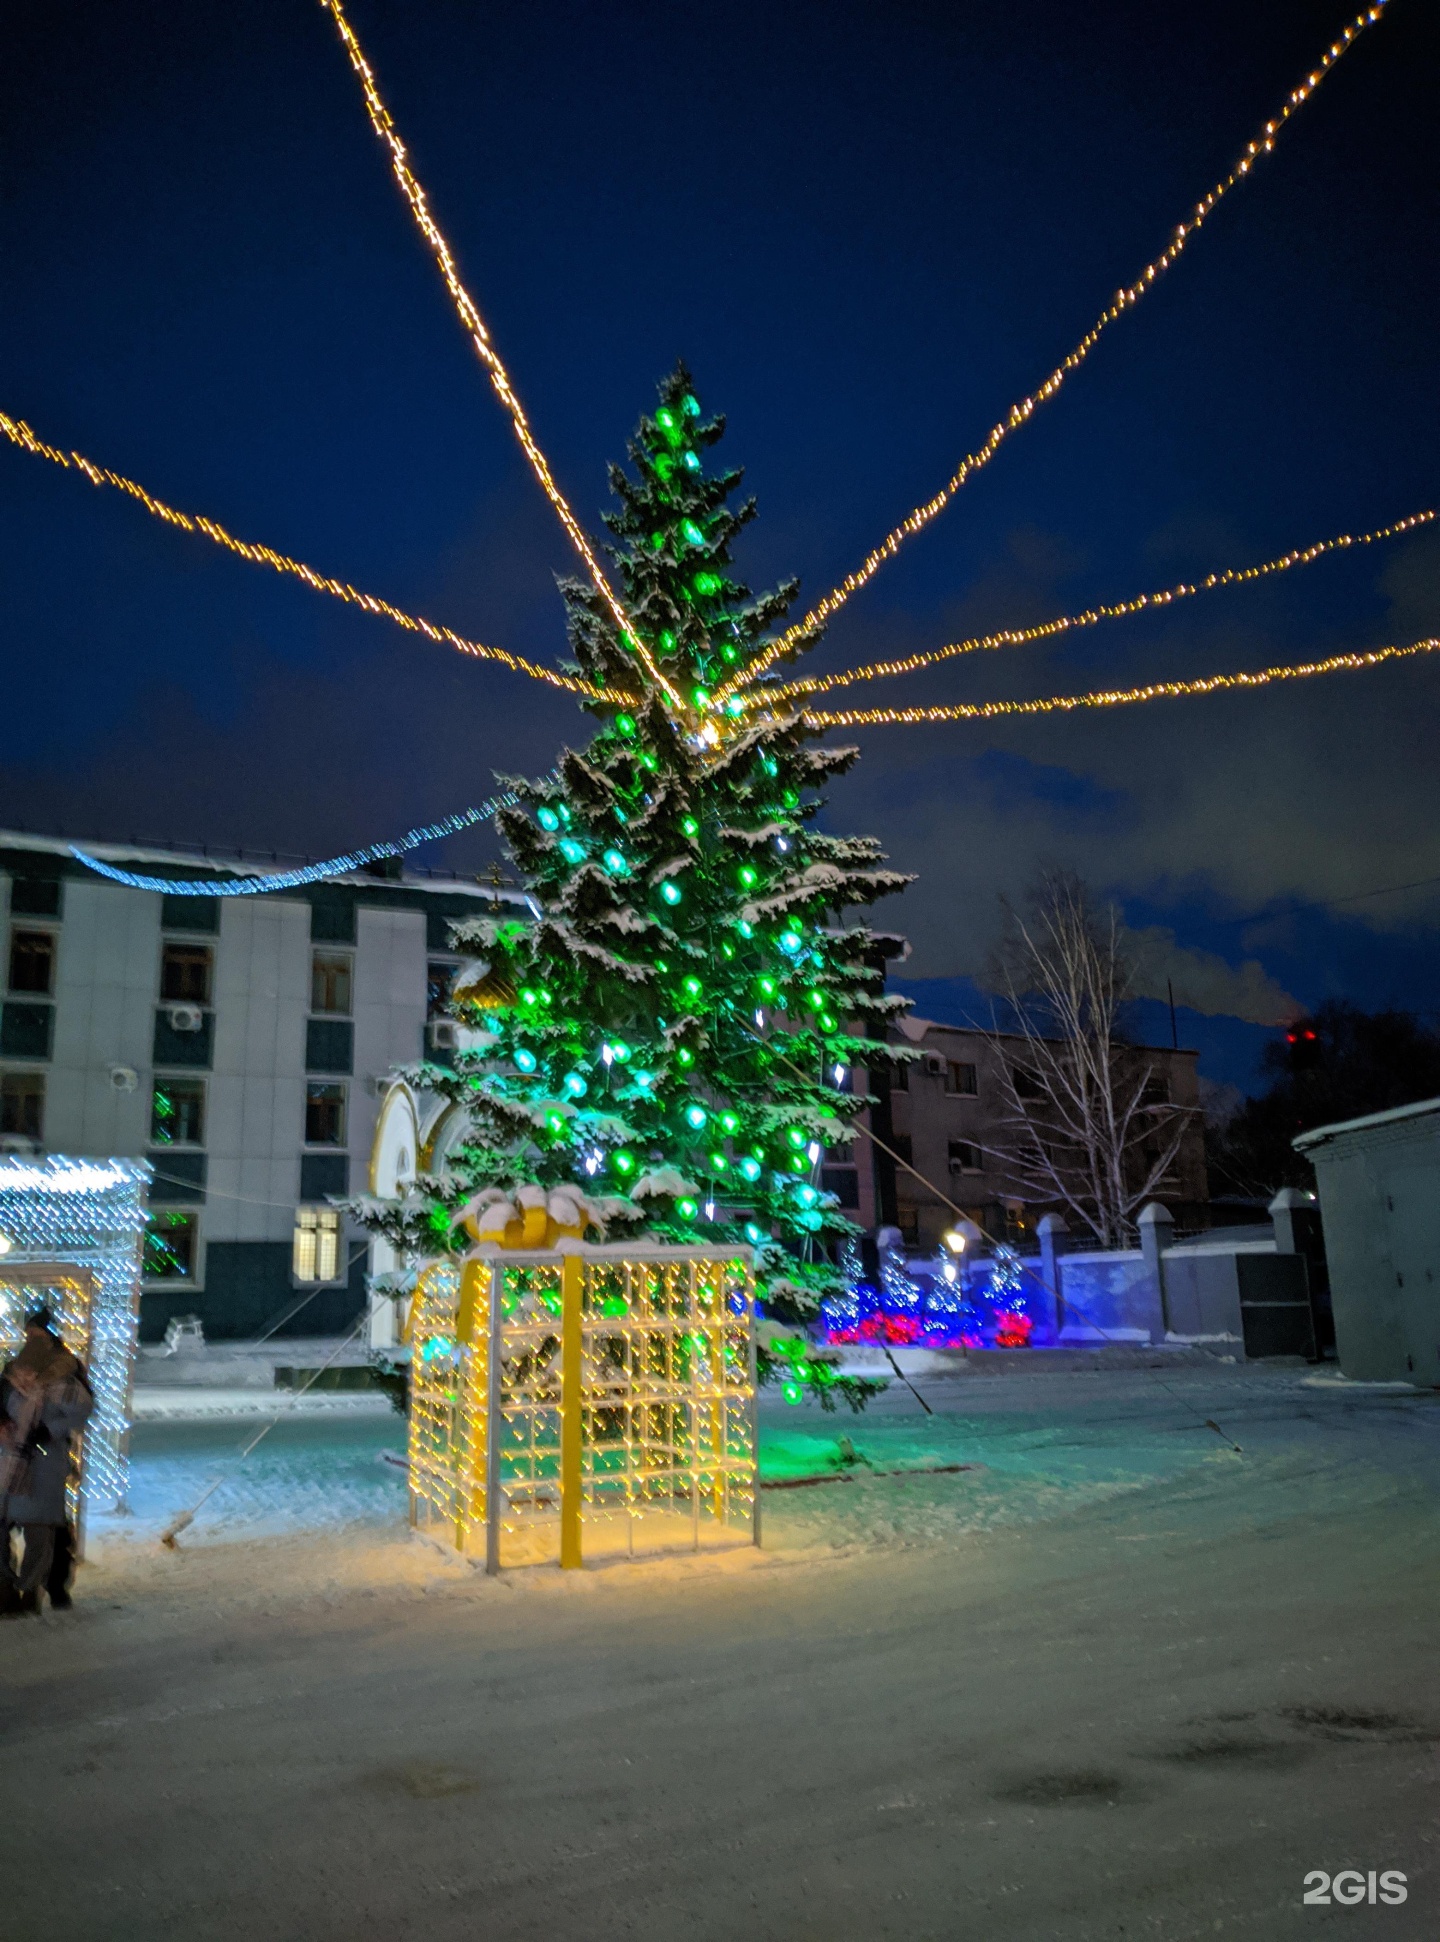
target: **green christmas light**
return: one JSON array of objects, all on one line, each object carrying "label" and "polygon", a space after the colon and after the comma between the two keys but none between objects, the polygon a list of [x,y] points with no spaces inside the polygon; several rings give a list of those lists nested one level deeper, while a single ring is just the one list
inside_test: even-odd
[{"label": "green christmas light", "polygon": [[701,595],[710,596],[720,593],[723,583],[721,577],[709,571],[697,573],[694,579],[695,590]]},{"label": "green christmas light", "polygon": [[786,1138],[790,1145],[798,1150],[804,1148],[808,1142],[808,1136],[804,1128],[793,1126],[787,1129]]},{"label": "green christmas light", "polygon": [[740,885],[746,889],[754,887],[758,880],[757,872],[749,864],[741,867],[737,874]]},{"label": "green christmas light", "polygon": [[694,1054],[689,1048],[681,1047],[676,1054],[678,1063],[687,1067],[694,1063]]},{"label": "green christmas light", "polygon": [[522,987],[519,994],[522,1003],[528,1006],[533,1006],[539,1002],[540,994],[536,989],[528,987]]},{"label": "green christmas light", "polygon": [[637,725],[635,719],[627,713],[620,713],[615,719],[614,726],[621,735],[627,738],[633,737],[637,731]]},{"label": "green christmas light", "polygon": [[683,989],[689,998],[698,999],[703,995],[703,985],[700,979],[692,975],[685,978],[683,982]]},{"label": "green christmas light", "polygon": [[721,1123],[725,1131],[729,1134],[733,1134],[738,1131],[740,1123],[738,1116],[731,1111],[726,1111],[721,1114]]},{"label": "green christmas light", "polygon": [[686,1198],[676,1201],[676,1209],[680,1216],[688,1221],[694,1219],[698,1211],[697,1204],[691,1199]]},{"label": "green christmas light", "polygon": [[667,880],[661,887],[660,893],[664,902],[672,907],[678,905],[682,900],[683,893],[677,884]]},{"label": "green christmas light", "polygon": [[819,1022],[823,1030],[827,1032],[832,1032],[836,1030],[837,1022],[833,1016],[828,1013],[822,1013]]},{"label": "green christmas light", "polygon": [[552,1111],[546,1117],[546,1122],[551,1131],[557,1134],[564,1133],[566,1126],[566,1121],[560,1113]]},{"label": "green christmas light", "polygon": [[758,979],[758,988],[765,997],[773,997],[777,989],[776,982],[767,976]]},{"label": "green christmas light", "polygon": [[713,1171],[728,1171],[728,1159],[723,1153],[713,1152],[709,1157],[709,1163]]},{"label": "green christmas light", "polygon": [[623,1041],[616,1040],[611,1043],[611,1051],[613,1059],[617,1062],[623,1064],[628,1062],[632,1056],[632,1048]]},{"label": "green christmas light", "polygon": [[709,691],[702,686],[696,686],[692,691],[692,704],[698,710],[702,710],[709,706],[711,697]]},{"label": "green christmas light", "polygon": [[655,414],[655,421],[661,429],[668,432],[675,429],[676,423],[674,416],[667,407],[660,407]]},{"label": "green christmas light", "polygon": [[681,827],[685,835],[692,838],[698,834],[700,826],[694,817],[687,816],[682,821]]},{"label": "green christmas light", "polygon": [[612,1154],[612,1164],[615,1170],[623,1174],[627,1174],[634,1170],[636,1163],[635,1155],[623,1149]]}]

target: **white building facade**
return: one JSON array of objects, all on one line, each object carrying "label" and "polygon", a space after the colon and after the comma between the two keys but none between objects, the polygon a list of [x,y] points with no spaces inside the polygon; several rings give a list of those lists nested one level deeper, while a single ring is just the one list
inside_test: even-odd
[{"label": "white building facade", "polygon": [[[449,942],[449,923],[520,893],[455,878],[358,874],[261,896],[164,895],[114,884],[90,872],[57,840],[0,831],[0,897],[6,982],[0,1022],[0,1150],[143,1158],[153,1167],[142,1301],[142,1338],[156,1340],[174,1316],[199,1315],[208,1338],[251,1337],[279,1324],[311,1336],[347,1327],[364,1303],[365,1241],[331,1206],[332,1197],[367,1191],[377,1114],[390,1073],[423,1057],[445,1058],[450,1027],[433,1023],[460,958]],[[191,878],[235,873],[163,851],[92,844],[92,852],[136,874]]]}]

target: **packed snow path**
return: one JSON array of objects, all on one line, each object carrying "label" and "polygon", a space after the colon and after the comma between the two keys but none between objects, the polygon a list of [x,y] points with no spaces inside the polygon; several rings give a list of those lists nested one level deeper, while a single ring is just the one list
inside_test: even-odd
[{"label": "packed snow path", "polygon": [[[898,1387],[859,1422],[767,1407],[766,1466],[772,1477],[834,1473],[842,1435],[879,1470],[966,1461],[984,1468],[765,1492],[766,1548],[569,1575],[542,1570],[490,1581],[407,1535],[398,1524],[397,1420],[373,1414],[286,1426],[267,1462],[171,1555],[152,1536],[228,1439],[218,1426],[147,1425],[137,1438],[137,1519],[82,1572],[73,1615],[4,1626],[7,1766],[23,1783],[25,1825],[58,1829],[66,1858],[47,1886],[46,1929],[92,1942],[485,1937],[915,1938],[1284,1937],[1321,1930],[1408,1938],[1435,1934],[1435,1766],[1440,1700],[1433,1671],[1440,1397],[1350,1385],[1299,1368],[972,1375],[922,1384],[935,1419]],[[1402,1869],[1409,1881],[1404,1907],[1302,1907],[1307,1871]],[[1201,1424],[1216,1419],[1244,1455]]]}]

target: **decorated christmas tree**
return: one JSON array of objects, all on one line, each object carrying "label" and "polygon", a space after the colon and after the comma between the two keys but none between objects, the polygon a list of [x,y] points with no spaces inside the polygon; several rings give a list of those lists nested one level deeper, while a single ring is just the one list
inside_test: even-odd
[{"label": "decorated christmas tree", "polygon": [[[825,748],[795,709],[765,706],[763,685],[718,707],[711,696],[752,662],[790,606],[795,584],[755,597],[732,576],[732,541],[754,514],[753,500],[731,506],[741,473],[707,466],[724,420],[705,417],[684,367],[669,377],[629,446],[633,470],[610,469],[617,508],[608,517],[629,635],[590,585],[563,585],[575,670],[603,696],[584,705],[597,725],[584,749],[567,749],[545,781],[508,780],[516,799],[498,823],[535,915],[519,921],[511,906],[452,927],[455,946],[469,955],[449,1004],[469,1043],[449,1068],[428,1064],[410,1076],[464,1108],[466,1130],[414,1196],[365,1212],[403,1249],[432,1254],[508,1233],[525,1214],[587,1238],[754,1246],[763,1313],[792,1328],[812,1318],[823,1295],[843,1284],[836,1243],[855,1230],[820,1183],[826,1150],[842,1143],[863,1102],[850,1087],[852,1067],[889,1059],[882,1027],[907,1001],[887,995],[874,935],[850,914],[904,886],[871,839],[830,836],[817,826],[823,785],[854,763],[856,748]],[[762,1368],[799,1390],[858,1403],[867,1385],[847,1382],[800,1334],[762,1331]]]}]

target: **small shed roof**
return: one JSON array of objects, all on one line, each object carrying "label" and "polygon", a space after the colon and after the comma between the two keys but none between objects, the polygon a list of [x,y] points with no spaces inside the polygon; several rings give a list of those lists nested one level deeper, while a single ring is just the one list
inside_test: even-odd
[{"label": "small shed roof", "polygon": [[1324,1144],[1340,1136],[1391,1125],[1411,1119],[1440,1115],[1440,1098],[1434,1098],[1310,1130],[1297,1136],[1292,1142],[1293,1149],[1304,1152]]}]

